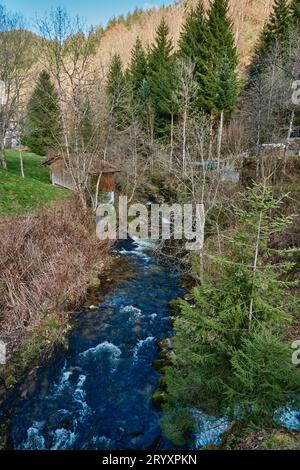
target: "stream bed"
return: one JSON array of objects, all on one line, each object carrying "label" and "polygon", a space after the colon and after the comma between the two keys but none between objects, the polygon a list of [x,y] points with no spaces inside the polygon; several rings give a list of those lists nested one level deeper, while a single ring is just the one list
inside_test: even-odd
[{"label": "stream bed", "polygon": [[130,260],[133,276],[122,282],[95,307],[82,309],[74,316],[74,328],[70,334],[68,350],[60,350],[45,364],[40,367],[24,398],[18,394],[1,408],[0,413],[4,413],[9,405],[10,417],[10,439],[12,448],[22,450],[51,449],[56,450],[75,449],[115,450],[124,449],[172,449],[172,444],[162,437],[159,422],[161,413],[154,408],[151,398],[156,389],[159,376],[152,366],[153,360],[157,358],[158,351],[156,340],[168,337],[172,332],[169,321],[168,302],[183,294],[179,277],[171,268],[156,260],[146,242],[138,241],[125,241],[118,248],[118,253]]}]

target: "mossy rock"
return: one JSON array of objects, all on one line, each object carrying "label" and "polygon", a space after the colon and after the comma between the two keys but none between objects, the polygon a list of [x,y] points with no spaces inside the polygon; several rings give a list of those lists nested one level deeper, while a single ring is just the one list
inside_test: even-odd
[{"label": "mossy rock", "polygon": [[167,388],[167,381],[165,375],[161,377],[160,377],[158,381],[158,385],[160,390],[166,390]]},{"label": "mossy rock", "polygon": [[0,450],[9,450],[10,448],[9,427],[10,429],[10,421],[9,419],[0,425]]},{"label": "mossy rock", "polygon": [[170,351],[174,349],[173,346],[173,339],[171,338],[165,338],[167,339],[157,340],[156,343],[157,345],[160,350],[165,351]]},{"label": "mossy rock", "polygon": [[178,299],[178,298],[169,302],[169,309],[172,315],[179,315],[181,311],[181,303],[182,299]]},{"label": "mossy rock", "polygon": [[156,371],[163,374],[166,370],[167,367],[170,366],[171,362],[170,359],[166,360],[167,359],[158,359],[153,361],[153,366]]},{"label": "mossy rock", "polygon": [[171,362],[171,351],[167,350],[163,350],[161,351],[160,351],[159,355],[159,359],[160,359],[164,361],[168,364],[172,363]]},{"label": "mossy rock", "polygon": [[204,446],[204,447],[200,449],[203,451],[218,451],[220,450],[220,446],[216,445],[206,445],[208,446]]},{"label": "mossy rock", "polygon": [[159,409],[160,410],[165,402],[166,400],[166,395],[164,391],[158,390],[152,396],[152,402],[155,408]]},{"label": "mossy rock", "polygon": [[12,388],[16,385],[17,381],[16,377],[15,376],[11,374],[12,375],[8,375],[5,379],[5,386],[7,389],[11,389]]},{"label": "mossy rock", "polygon": [[267,450],[300,450],[300,433],[295,434],[278,432],[267,437],[262,446],[262,449]]}]

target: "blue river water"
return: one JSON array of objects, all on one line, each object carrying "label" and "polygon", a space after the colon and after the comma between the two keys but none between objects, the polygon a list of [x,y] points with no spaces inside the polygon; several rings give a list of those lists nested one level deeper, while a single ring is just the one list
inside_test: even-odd
[{"label": "blue river water", "polygon": [[159,424],[160,414],[153,406],[151,396],[156,389],[159,376],[152,366],[153,360],[157,358],[158,350],[155,340],[167,337],[172,333],[169,321],[168,305],[169,301],[183,294],[179,278],[169,267],[157,262],[155,258],[141,242],[125,242],[119,249],[120,254],[130,259],[134,276],[122,282],[95,308],[84,308],[74,316],[75,326],[70,335],[68,350],[59,350],[51,360],[40,368],[27,396],[23,398],[18,396],[10,403],[11,419],[10,435],[13,449],[41,449],[96,449],[100,450],[173,448],[162,436]]}]

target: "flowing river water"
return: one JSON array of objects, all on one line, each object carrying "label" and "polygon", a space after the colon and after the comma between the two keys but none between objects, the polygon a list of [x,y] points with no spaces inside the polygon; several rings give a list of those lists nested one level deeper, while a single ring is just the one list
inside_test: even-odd
[{"label": "flowing river water", "polygon": [[[184,294],[178,274],[154,257],[148,242],[136,241],[124,241],[118,248],[118,253],[130,262],[131,275],[126,277],[95,307],[81,309],[74,317],[74,327],[69,337],[69,348],[60,350],[32,376],[27,377],[0,408],[0,424],[9,416],[10,448],[24,450],[69,450],[73,449],[116,450],[123,449],[142,450],[171,450],[174,446],[162,435],[159,423],[161,414],[152,404],[152,395],[157,390],[159,375],[151,365],[158,355],[157,340],[172,336],[168,307],[171,300]],[[224,419],[212,418],[195,409],[199,432],[195,434],[193,448],[200,448],[208,444],[219,444],[221,435],[230,424]],[[300,431],[300,415],[298,410],[280,410],[279,423],[295,431]]]},{"label": "flowing river water", "polygon": [[152,366],[153,360],[157,358],[158,350],[155,340],[167,337],[172,333],[169,321],[168,304],[171,300],[183,294],[179,278],[169,267],[159,263],[142,242],[125,242],[117,251],[131,261],[133,276],[122,282],[95,308],[84,308],[74,316],[75,326],[70,335],[68,350],[59,350],[51,360],[39,368],[38,372],[24,399],[18,395],[2,407],[2,414],[9,405],[11,415],[10,430],[11,445],[15,449],[99,449],[160,449],[173,447],[162,437],[159,422],[161,413],[154,408],[151,398],[156,389],[159,376]]}]

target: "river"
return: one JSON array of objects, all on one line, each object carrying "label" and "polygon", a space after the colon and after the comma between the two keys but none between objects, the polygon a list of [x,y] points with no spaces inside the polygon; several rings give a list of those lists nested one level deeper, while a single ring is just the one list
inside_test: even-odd
[{"label": "river", "polygon": [[159,376],[152,366],[153,360],[157,358],[158,350],[155,340],[167,337],[172,333],[169,321],[168,302],[183,294],[179,277],[165,264],[157,261],[147,243],[125,241],[118,249],[118,253],[130,260],[132,276],[118,285],[97,307],[81,309],[74,317],[74,328],[70,334],[68,350],[60,349],[50,361],[40,367],[24,399],[19,394],[2,408],[2,414],[9,405],[11,418],[10,437],[13,449],[43,450],[84,449],[112,450],[125,449],[171,449],[171,445],[161,434],[159,423],[161,413],[153,406],[151,398],[156,389]]}]

